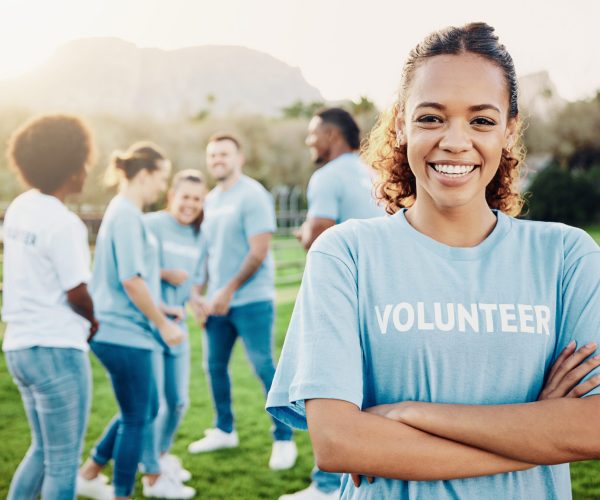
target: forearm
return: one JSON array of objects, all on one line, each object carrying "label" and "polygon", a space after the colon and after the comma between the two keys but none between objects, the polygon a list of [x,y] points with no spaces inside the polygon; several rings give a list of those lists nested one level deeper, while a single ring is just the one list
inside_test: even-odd
[{"label": "forearm", "polygon": [[161,311],[158,305],[154,302],[147,285],[143,279],[139,278],[132,278],[123,283],[126,293],[137,308],[155,325],[160,328],[167,320],[165,316]]},{"label": "forearm", "polygon": [[553,464],[600,458],[600,426],[598,426],[598,416],[600,412],[600,399],[596,396],[582,399],[562,398],[523,404],[480,406],[450,405],[423,403],[407,404],[399,413],[398,420],[419,430],[517,460],[538,464]]},{"label": "forearm", "polygon": [[67,299],[72,310],[77,314],[93,324],[95,320],[94,307],[92,299],[88,292],[87,287],[83,282],[77,287],[67,292]]},{"label": "forearm", "polygon": [[239,271],[236,275],[226,286],[231,292],[235,292],[237,290],[249,279],[254,275],[261,265],[264,260],[263,256],[256,255],[250,252],[243,261]]},{"label": "forearm", "polygon": [[533,466],[514,460],[435,436],[387,418],[362,412],[350,403],[333,400],[311,400],[306,402],[308,426],[319,468],[327,471],[352,473],[407,480],[445,480],[480,476],[527,469]]}]

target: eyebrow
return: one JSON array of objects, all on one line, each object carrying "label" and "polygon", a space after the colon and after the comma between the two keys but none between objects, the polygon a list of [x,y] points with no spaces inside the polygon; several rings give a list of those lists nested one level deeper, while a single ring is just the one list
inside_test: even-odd
[{"label": "eyebrow", "polygon": [[[476,105],[469,107],[469,111],[476,112],[490,109],[501,113],[500,109],[498,107],[491,104],[479,104],[481,105]],[[415,109],[427,107],[438,109],[443,112],[446,108],[445,106],[439,103],[433,102],[423,102],[418,104]]]}]

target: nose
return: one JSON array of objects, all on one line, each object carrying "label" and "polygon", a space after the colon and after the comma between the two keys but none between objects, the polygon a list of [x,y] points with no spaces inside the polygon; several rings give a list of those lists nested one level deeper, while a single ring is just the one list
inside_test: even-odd
[{"label": "nose", "polygon": [[311,137],[309,136],[307,136],[305,140],[305,144],[308,148],[309,147],[312,145],[313,141]]},{"label": "nose", "polygon": [[472,148],[472,141],[468,127],[468,124],[465,124],[459,121],[450,121],[447,126],[439,143],[439,147],[444,150],[453,153],[459,153],[468,150]]}]

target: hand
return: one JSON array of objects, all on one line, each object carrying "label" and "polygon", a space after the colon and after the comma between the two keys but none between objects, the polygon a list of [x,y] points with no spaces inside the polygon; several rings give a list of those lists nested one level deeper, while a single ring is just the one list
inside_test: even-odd
[{"label": "hand", "polygon": [[[356,488],[360,487],[362,478],[362,477],[364,477],[357,473],[352,473],[351,476],[353,482]],[[375,478],[372,476],[363,476],[366,477],[368,483],[371,484],[373,483]]]},{"label": "hand", "polygon": [[210,307],[212,315],[221,316],[226,315],[229,311],[231,302],[233,298],[234,293],[229,287],[225,286],[216,292],[214,296]]},{"label": "hand", "polygon": [[179,269],[162,269],[161,272],[161,279],[171,284],[171,285],[178,286],[184,283],[189,278],[189,274],[185,270]]},{"label": "hand", "polygon": [[175,323],[167,319],[159,329],[160,335],[167,345],[174,346],[179,344],[186,340],[187,336],[187,333],[176,325]]},{"label": "hand", "polygon": [[97,332],[99,328],[99,322],[94,318],[90,325],[88,338],[87,339],[88,344],[93,338]]},{"label": "hand", "polygon": [[206,322],[207,317],[211,314],[211,307],[209,303],[204,296],[196,296],[191,299],[189,303],[199,325],[203,326]]},{"label": "hand", "polygon": [[582,347],[575,352],[576,345],[573,340],[563,351],[552,366],[542,390],[537,401],[559,398],[578,398],[584,395],[591,390],[600,385],[600,375],[596,375],[584,382],[580,383],[583,378],[595,368],[600,366],[600,355],[590,357],[594,352],[597,346],[596,343],[590,343]]},{"label": "hand", "polygon": [[303,237],[305,229],[306,223],[305,221],[299,228],[293,231],[293,235],[295,236],[298,241],[302,242]]}]

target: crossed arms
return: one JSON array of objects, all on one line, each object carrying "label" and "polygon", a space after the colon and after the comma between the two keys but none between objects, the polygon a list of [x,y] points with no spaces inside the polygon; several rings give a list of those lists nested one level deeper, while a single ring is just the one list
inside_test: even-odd
[{"label": "crossed arms", "polygon": [[378,406],[362,411],[352,404],[341,400],[317,399],[306,401],[307,421],[318,467],[327,471],[352,473],[356,484],[361,483],[358,474],[408,480],[446,480],[523,470],[539,465],[600,458],[600,426],[596,423],[600,410],[600,396],[579,399],[600,383],[599,374],[581,383],[583,377],[600,364],[600,358],[590,357],[597,345],[589,344],[575,352],[575,344],[569,344],[553,366],[537,403],[479,406],[407,402]]}]

